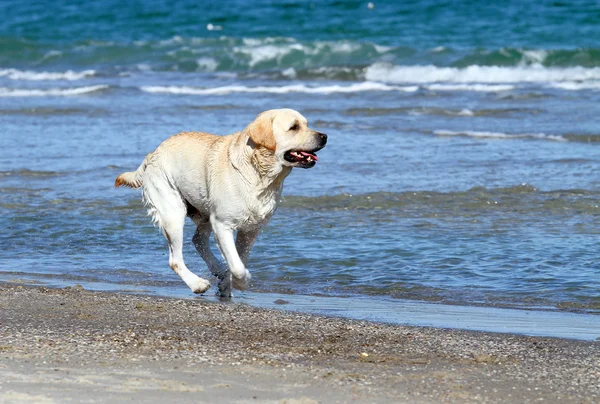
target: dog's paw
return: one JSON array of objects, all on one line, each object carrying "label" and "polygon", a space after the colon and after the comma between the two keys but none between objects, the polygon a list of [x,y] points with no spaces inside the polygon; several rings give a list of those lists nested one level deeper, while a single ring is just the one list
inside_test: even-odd
[{"label": "dog's paw", "polygon": [[201,294],[207,291],[210,287],[210,282],[207,280],[202,278],[198,278],[190,287],[193,293],[197,294]]},{"label": "dog's paw", "polygon": [[224,276],[219,278],[218,288],[218,292],[217,295],[223,298],[231,298],[232,296],[232,276],[230,272],[227,272]]},{"label": "dog's paw", "polygon": [[234,288],[240,290],[245,290],[248,288],[251,278],[251,274],[246,268],[245,273],[243,278],[240,278],[232,277],[233,285]]}]

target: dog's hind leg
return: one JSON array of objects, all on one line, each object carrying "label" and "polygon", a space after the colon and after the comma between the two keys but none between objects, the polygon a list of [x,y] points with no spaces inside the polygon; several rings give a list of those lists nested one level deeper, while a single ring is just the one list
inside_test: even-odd
[{"label": "dog's hind leg", "polygon": [[161,218],[161,224],[163,232],[168,242],[170,252],[169,261],[169,265],[174,272],[183,280],[194,293],[203,293],[210,288],[210,281],[199,277],[190,271],[186,266],[184,262],[182,253],[183,243],[183,232],[185,215],[176,215],[172,214],[168,216]]},{"label": "dog's hind leg", "polygon": [[169,266],[188,286],[195,293],[204,293],[210,286],[210,281],[199,277],[190,271],[186,266],[183,259],[183,232],[186,215],[186,206],[179,193],[174,189],[170,185],[166,178],[159,174],[147,175],[144,185],[143,196],[144,201],[149,208],[149,212],[162,231],[169,245]]},{"label": "dog's hind leg", "polygon": [[192,240],[195,247],[202,259],[204,260],[212,274],[219,279],[219,294],[223,296],[229,296],[231,293],[231,275],[226,265],[217,259],[210,249],[209,243],[212,230],[210,223],[197,220],[194,218],[194,222],[198,225]]},{"label": "dog's hind leg", "polygon": [[157,165],[149,165],[146,169],[146,173],[143,183],[143,201],[148,208],[148,212],[162,231],[169,245],[169,266],[188,286],[195,293],[204,293],[210,286],[210,282],[192,273],[186,266],[183,259],[183,232],[187,210],[186,205],[179,192],[163,172],[159,170]]},{"label": "dog's hind leg", "polygon": [[244,265],[247,265],[248,258],[253,245],[257,238],[260,230],[260,228],[256,227],[258,228],[248,231],[247,229],[246,231],[240,230],[237,233],[236,239],[235,243],[237,251]]}]

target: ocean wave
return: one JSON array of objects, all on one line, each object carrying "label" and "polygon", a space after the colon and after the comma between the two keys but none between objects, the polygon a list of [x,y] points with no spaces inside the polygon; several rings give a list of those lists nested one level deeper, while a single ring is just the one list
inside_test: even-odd
[{"label": "ocean wave", "polygon": [[600,194],[596,191],[573,189],[542,191],[529,184],[521,184],[510,187],[496,188],[475,187],[464,191],[448,192],[423,191],[391,192],[377,192],[362,194],[342,194],[311,197],[303,196],[285,196],[280,207],[290,209],[303,209],[321,211],[367,210],[376,212],[383,210],[400,210],[405,216],[420,215],[443,215],[445,211],[449,216],[477,214],[476,211],[494,209],[508,209],[512,212],[533,212],[544,211],[565,212],[570,211],[585,212],[600,214]]},{"label": "ocean wave", "polygon": [[514,67],[486,66],[472,65],[464,68],[448,67],[440,67],[432,65],[412,66],[401,66],[381,63],[377,63],[367,67],[365,75],[366,79],[371,81],[398,84],[459,83],[500,84],[505,83],[551,83],[569,81],[569,82],[596,81],[600,80],[600,68],[569,67],[565,68],[549,68],[539,65]]},{"label": "ocean wave", "polygon": [[[71,43],[53,44],[50,49],[44,43],[24,44],[20,41],[4,49],[0,48],[0,66],[10,66],[16,62],[25,65],[45,67],[58,65],[63,66],[86,66],[95,69],[110,68],[116,64],[123,70],[137,70],[140,65],[154,71],[211,72],[281,71],[291,68],[299,70],[316,69],[323,67],[350,67],[358,73],[364,67],[390,53],[394,54],[402,51],[366,41],[342,40],[326,40],[308,41],[287,37],[241,38],[221,36],[200,38],[176,36],[168,39],[158,40],[125,42],[105,41],[79,41]],[[13,49],[25,46],[31,51],[26,54],[17,52]]]},{"label": "ocean wave", "polygon": [[100,114],[105,113],[105,111],[98,109],[91,110],[86,108],[79,108],[77,107],[73,108],[51,107],[27,107],[25,108],[0,108],[0,115],[13,115],[36,116],[64,115],[87,114],[91,114],[89,113]]},{"label": "ocean wave", "polygon": [[427,90],[435,91],[466,91],[489,92],[494,92],[507,91],[515,89],[515,86],[511,85],[485,84],[434,84],[426,86]]},{"label": "ocean wave", "polygon": [[600,82],[578,82],[568,81],[570,82],[552,83],[551,82],[550,87],[551,87],[563,90],[570,90],[574,91],[585,90],[600,90]]},{"label": "ocean wave", "polygon": [[139,88],[143,91],[150,93],[164,93],[177,94],[200,95],[222,95],[234,93],[269,93],[276,94],[299,93],[332,94],[330,93],[348,93],[370,91],[390,91],[413,92],[418,90],[419,86],[390,86],[382,83],[366,82],[343,86],[341,85],[317,86],[313,87],[302,84],[282,86],[261,86],[251,87],[240,85],[232,85],[210,88],[200,88],[184,86],[143,86]]},{"label": "ocean wave", "polygon": [[306,65],[303,61],[313,62],[307,66],[315,66],[314,62],[320,60],[322,62],[330,58],[336,58],[340,61],[356,58],[358,60],[367,60],[386,53],[392,48],[381,46],[371,43],[345,40],[335,41],[320,41],[302,42],[292,38],[243,38],[241,44],[232,47],[232,53],[246,60],[250,69],[264,64],[281,66],[284,62],[284,58],[298,66]]},{"label": "ocean wave", "polygon": [[107,85],[96,85],[92,86],[79,87],[67,88],[36,89],[19,89],[0,87],[0,97],[30,97],[53,96],[71,96],[87,94],[100,91],[110,87]]},{"label": "ocean wave", "polygon": [[284,80],[321,80],[352,81],[364,81],[364,67],[360,66],[323,66],[311,68],[301,68],[291,67],[279,70],[273,70],[263,71],[259,73],[254,72],[238,73],[237,76],[241,78],[248,76],[257,76],[265,79]]},{"label": "ocean wave", "polygon": [[563,135],[564,138],[571,142],[590,143],[600,143],[600,134],[572,133],[567,134]]},{"label": "ocean wave", "polygon": [[478,138],[507,139],[533,139],[565,142],[569,140],[559,135],[549,135],[542,133],[509,134],[500,132],[478,131],[473,131],[467,130],[463,131],[441,130],[436,130],[432,133],[438,136],[462,136]]},{"label": "ocean wave", "polygon": [[[274,35],[248,38],[222,35],[218,36],[176,36],[143,40],[116,39],[106,40],[74,38],[70,41],[34,40],[15,37],[0,37],[0,66],[35,66],[49,70],[62,66],[79,66],[96,70],[117,65],[127,71],[143,64],[156,71],[222,72],[281,71],[292,68],[298,71],[336,67],[351,68],[353,76],[361,74],[364,68],[386,62],[394,66],[434,66],[452,69],[465,69],[471,66],[534,69],[538,67],[545,69],[564,69],[580,67],[588,70],[600,67],[600,48],[537,49],[504,47],[495,48],[439,46],[434,48],[378,43],[376,36],[363,39],[338,39],[334,38],[313,40]],[[66,81],[73,74],[75,78],[80,72],[66,72]],[[53,77],[61,73],[46,72]],[[45,79],[35,77],[35,71],[32,80]],[[208,24],[214,28],[221,25]],[[64,78],[48,78],[54,80]]]},{"label": "ocean wave", "polygon": [[[239,38],[226,36],[212,37],[174,37],[164,39],[125,42],[92,40],[49,44],[6,38],[0,47],[0,66],[35,66],[41,70],[0,69],[0,77],[17,80],[78,80],[96,76],[99,70],[103,75],[126,74],[152,71],[159,72],[200,72],[232,75],[241,79],[258,77],[269,80],[314,80],[369,81],[396,84],[432,86],[431,91],[508,91],[510,83],[550,83],[557,88],[568,90],[595,90],[600,84],[600,49],[522,49],[518,48],[484,49],[463,49],[444,47],[422,49],[403,46],[385,46],[366,40],[341,39],[321,40],[303,40],[290,37]],[[83,70],[52,71],[63,66],[77,66]],[[18,52],[25,47],[29,52]]]},{"label": "ocean wave", "polygon": [[470,109],[466,108],[458,109],[451,109],[435,107],[416,106],[414,107],[355,107],[343,111],[344,114],[355,116],[373,116],[396,115],[408,115],[417,116],[430,115],[460,117],[489,116],[509,116],[515,114],[535,114],[540,112],[539,110],[530,108],[505,108],[483,109]]},{"label": "ocean wave", "polygon": [[72,81],[87,78],[96,75],[96,70],[86,70],[77,72],[75,71],[69,70],[62,72],[45,72],[47,71],[38,72],[27,70],[20,70],[10,68],[12,69],[0,69],[0,77],[5,77],[14,80],[48,81],[61,80],[65,80]]},{"label": "ocean wave", "polygon": [[0,171],[0,177],[8,177],[12,176],[23,177],[52,177],[61,176],[65,174],[63,172],[53,171],[34,170],[26,169],[14,169],[16,170],[4,171]]}]

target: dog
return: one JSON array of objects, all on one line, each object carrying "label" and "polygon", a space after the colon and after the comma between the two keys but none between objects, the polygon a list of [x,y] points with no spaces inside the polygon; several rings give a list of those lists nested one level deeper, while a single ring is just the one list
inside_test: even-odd
[{"label": "dog", "polygon": [[[294,167],[307,169],[313,167],[319,159],[315,153],[327,145],[327,134],[309,129],[306,118],[293,109],[276,109],[263,112],[242,131],[230,135],[220,136],[199,132],[183,132],[168,138],[153,152],[147,155],[136,171],[123,173],[116,178],[115,187],[142,188],[142,199],[155,223],[162,231],[169,245],[169,266],[188,286],[194,293],[202,294],[210,288],[210,282],[192,273],[185,265],[182,253],[185,216],[190,217],[197,227],[192,241],[211,273],[218,278],[218,295],[230,298],[232,287],[241,290],[246,289],[251,278],[246,266],[250,251],[261,229],[270,219],[274,213],[281,195],[284,181]],[[217,259],[211,251],[209,246],[210,232],[214,232],[216,242],[226,264]]]}]

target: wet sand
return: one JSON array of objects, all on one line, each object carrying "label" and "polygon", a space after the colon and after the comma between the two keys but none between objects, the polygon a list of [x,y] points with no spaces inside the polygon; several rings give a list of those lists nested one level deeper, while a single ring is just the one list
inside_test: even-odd
[{"label": "wet sand", "polygon": [[600,343],[570,340],[419,327],[397,326],[257,308],[241,304],[208,302],[200,298],[187,300],[88,291],[78,288],[53,289],[13,284],[0,284],[0,403],[121,402],[267,402],[307,403],[360,402],[600,402]]}]

